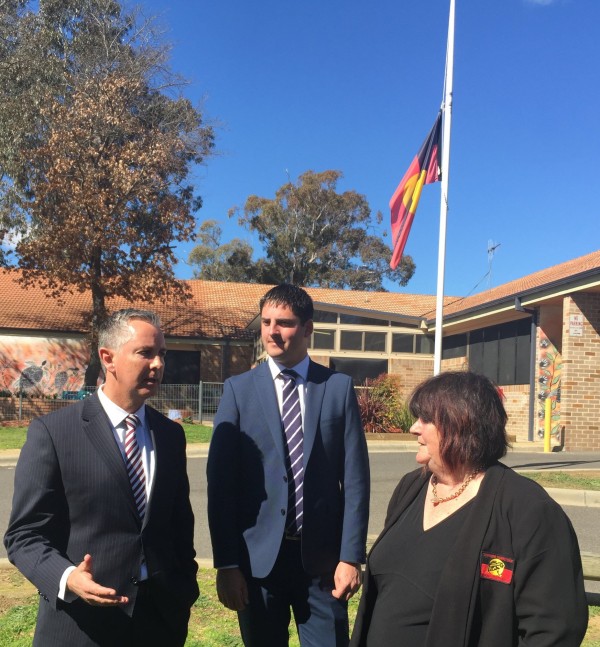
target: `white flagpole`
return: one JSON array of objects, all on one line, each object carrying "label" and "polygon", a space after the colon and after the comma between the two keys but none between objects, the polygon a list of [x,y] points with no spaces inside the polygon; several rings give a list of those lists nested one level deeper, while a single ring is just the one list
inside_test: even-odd
[{"label": "white flagpole", "polygon": [[434,376],[441,372],[442,332],[443,316],[446,231],[446,226],[448,207],[448,195],[450,144],[452,104],[453,65],[454,51],[454,34],[455,0],[450,0],[450,9],[448,31],[445,83],[445,92],[443,114],[443,133],[441,170],[442,174],[441,185],[440,220],[438,259],[438,269],[436,301],[435,338],[434,351]]}]

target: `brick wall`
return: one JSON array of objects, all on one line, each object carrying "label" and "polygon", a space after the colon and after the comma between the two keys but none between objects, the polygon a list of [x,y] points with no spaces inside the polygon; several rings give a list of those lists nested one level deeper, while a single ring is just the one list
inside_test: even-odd
[{"label": "brick wall", "polygon": [[250,369],[252,365],[253,357],[253,349],[252,345],[247,345],[243,346],[237,345],[233,345],[229,347],[229,373],[226,377],[240,374]]},{"label": "brick wall", "polygon": [[433,375],[433,358],[414,359],[412,358],[393,358],[389,360],[389,370],[391,374],[398,375],[401,377],[400,388],[401,396],[406,400],[415,387],[423,381]]},{"label": "brick wall", "polygon": [[229,377],[240,374],[248,370],[252,367],[253,355],[253,349],[252,345],[241,345],[237,343],[226,343],[220,344],[216,343],[212,345],[203,345],[199,346],[201,355],[200,368],[201,380],[207,382],[222,382]]},{"label": "brick wall", "polygon": [[201,357],[200,366],[201,380],[207,382],[220,382],[224,381],[223,368],[223,347],[219,344],[213,345],[203,345],[200,347]]},{"label": "brick wall", "polygon": [[[567,297],[563,301],[563,336],[562,352],[563,360],[561,402],[561,415],[565,428],[565,449],[569,451],[600,451],[600,294],[583,293]],[[579,328],[577,318],[582,320],[581,335],[572,334]]]},{"label": "brick wall", "polygon": [[442,360],[441,365],[441,371],[464,371],[468,370],[468,359],[465,357],[458,357],[456,358]]},{"label": "brick wall", "polygon": [[74,403],[73,401],[67,401],[60,399],[28,398],[26,396],[20,403],[18,397],[0,397],[0,422],[9,421],[21,421],[24,426],[32,419],[47,414]]},{"label": "brick wall", "polygon": [[506,429],[508,435],[515,438],[517,442],[526,442],[528,438],[529,402],[529,385],[512,385],[501,387],[504,397],[504,404],[508,419]]}]

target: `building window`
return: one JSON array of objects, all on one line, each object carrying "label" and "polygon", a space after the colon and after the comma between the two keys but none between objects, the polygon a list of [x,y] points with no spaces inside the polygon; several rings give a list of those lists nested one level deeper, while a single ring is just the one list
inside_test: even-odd
[{"label": "building window", "polygon": [[418,328],[419,324],[415,323],[411,323],[400,321],[390,321],[390,326],[392,327],[413,328]]},{"label": "building window", "polygon": [[430,335],[426,335],[409,333],[392,333],[392,353],[429,354],[433,354],[434,350],[434,337]]},{"label": "building window", "polygon": [[389,320],[378,319],[355,315],[346,314],[340,313],[340,324],[346,324],[368,326],[389,326]]},{"label": "building window", "polygon": [[313,321],[321,323],[330,323],[337,324],[337,312],[332,312],[320,310],[315,310],[313,316]]},{"label": "building window", "polygon": [[374,379],[380,375],[388,372],[388,361],[384,359],[379,360],[369,359],[345,358],[333,357],[330,360],[330,367],[335,370],[348,375],[352,378],[354,385],[363,385],[366,379]]},{"label": "building window", "polygon": [[311,349],[332,350],[335,348],[335,330],[319,329],[315,328],[312,335],[311,344]]},{"label": "building window", "polygon": [[165,359],[165,366],[163,380],[163,384],[198,384],[200,380],[200,353],[197,351],[175,350],[168,350]]},{"label": "building window", "polygon": [[400,333],[392,333],[392,352],[397,353],[414,353],[414,334]]},{"label": "building window", "polygon": [[434,354],[434,336],[430,335],[416,335],[415,340],[415,352],[418,354]]},{"label": "building window", "polygon": [[386,332],[369,332],[341,330],[340,350],[345,350],[369,352],[385,352],[386,336]]},{"label": "building window", "polygon": [[386,333],[382,332],[364,332],[364,351],[369,352],[385,352],[386,338]]},{"label": "building window", "polygon": [[449,359],[467,356],[467,334],[458,334],[442,338],[442,359]]},{"label": "building window", "polygon": [[487,376],[499,385],[517,385],[529,383],[529,369],[531,336],[530,329],[531,323],[529,318],[473,331],[469,334],[469,369]]},{"label": "building window", "polygon": [[352,331],[342,330],[341,333],[340,350],[362,350],[362,345],[363,333],[360,331]]}]

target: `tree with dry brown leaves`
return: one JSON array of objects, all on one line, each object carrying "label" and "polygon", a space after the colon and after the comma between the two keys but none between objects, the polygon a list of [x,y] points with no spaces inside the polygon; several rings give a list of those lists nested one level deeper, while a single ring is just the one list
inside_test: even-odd
[{"label": "tree with dry brown leaves", "polygon": [[[173,242],[194,239],[194,212],[201,204],[188,180],[193,165],[202,162],[214,144],[212,130],[203,124],[201,112],[183,97],[174,93],[181,83],[167,71],[166,51],[150,39],[148,22],[138,26],[132,14],[122,15],[120,5],[112,0],[41,0],[38,12],[23,12],[23,2],[8,2],[1,6],[20,10],[13,14],[14,25],[27,26],[28,31],[17,29],[14,44],[0,51],[0,81],[9,79],[22,94],[23,114],[11,111],[15,133],[7,133],[6,124],[0,124],[0,167],[4,180],[0,212],[6,232],[11,226],[20,232],[15,250],[16,264],[24,270],[22,282],[40,284],[50,296],[59,299],[66,289],[91,293],[91,360],[86,375],[86,384],[95,384],[99,373],[96,329],[107,313],[106,300],[116,295],[132,301],[164,298],[183,294],[186,288],[174,278]],[[31,69],[16,77],[9,63],[30,57]],[[46,57],[47,72],[38,56]]]}]

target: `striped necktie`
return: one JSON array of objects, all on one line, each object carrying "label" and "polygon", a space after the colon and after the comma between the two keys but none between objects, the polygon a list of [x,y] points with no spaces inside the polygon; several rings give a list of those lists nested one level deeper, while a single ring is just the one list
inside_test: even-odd
[{"label": "striped necktie", "polygon": [[282,411],[282,420],[286,441],[287,454],[286,461],[288,484],[288,511],[286,523],[286,533],[293,535],[299,534],[302,528],[303,512],[303,441],[302,418],[298,389],[296,380],[299,376],[295,371],[287,369],[279,373],[284,380]]},{"label": "striped necktie", "polygon": [[143,466],[142,455],[136,436],[136,429],[140,423],[140,419],[134,414],[129,414],[125,420],[126,427],[125,444],[126,464],[128,476],[131,484],[133,494],[140,519],[143,520],[146,507],[146,491],[144,465]]}]

